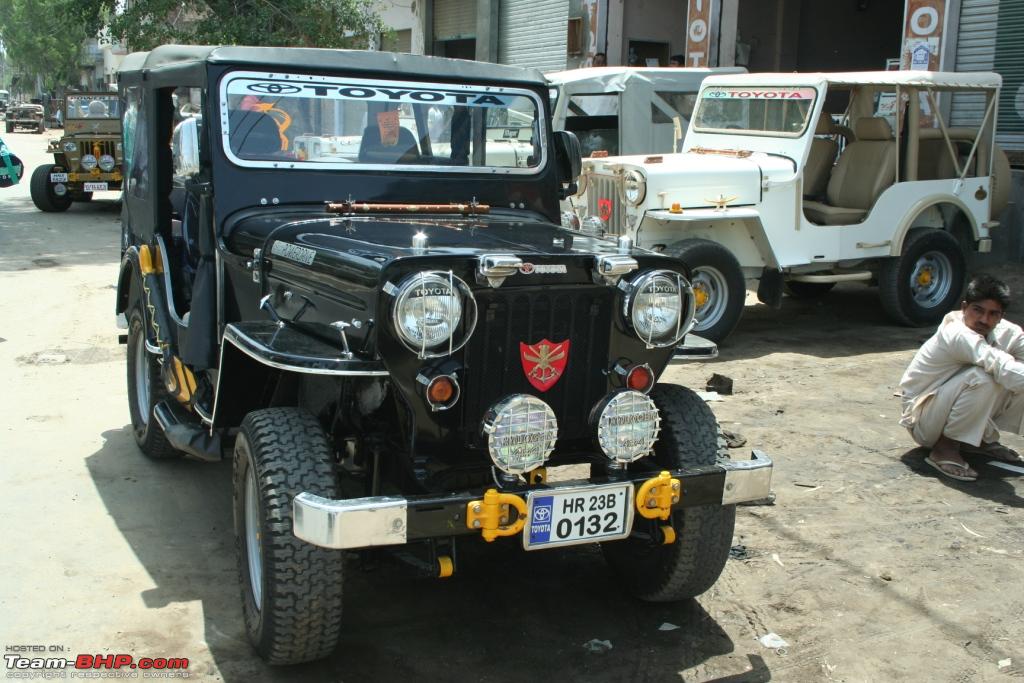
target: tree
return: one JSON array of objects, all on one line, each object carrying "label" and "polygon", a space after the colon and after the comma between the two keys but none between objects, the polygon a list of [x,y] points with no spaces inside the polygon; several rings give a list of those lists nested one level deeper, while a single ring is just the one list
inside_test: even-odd
[{"label": "tree", "polygon": [[47,90],[78,81],[80,56],[85,42],[95,37],[98,30],[103,24],[106,10],[101,0],[0,0],[0,40],[4,45],[13,70],[34,81],[40,75]]},{"label": "tree", "polygon": [[[110,33],[125,42],[131,50],[145,50],[164,43],[328,47],[365,47],[369,36],[381,33],[383,26],[375,10],[373,0],[133,0],[110,21]],[[109,4],[113,0],[99,0]]]}]

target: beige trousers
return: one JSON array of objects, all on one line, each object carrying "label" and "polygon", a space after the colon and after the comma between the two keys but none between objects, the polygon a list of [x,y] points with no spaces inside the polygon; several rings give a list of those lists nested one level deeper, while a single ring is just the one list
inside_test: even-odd
[{"label": "beige trousers", "polygon": [[1024,433],[1024,393],[1013,393],[1001,386],[986,372],[980,368],[971,366],[959,372],[942,385],[937,392],[923,403],[916,422],[908,429],[912,437],[919,445],[930,447],[943,435],[951,439],[975,446],[999,441],[999,429],[1018,434]]}]

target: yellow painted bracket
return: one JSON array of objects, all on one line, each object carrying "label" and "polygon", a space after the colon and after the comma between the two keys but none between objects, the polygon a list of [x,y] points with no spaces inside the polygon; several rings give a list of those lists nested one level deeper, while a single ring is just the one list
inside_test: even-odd
[{"label": "yellow painted bracket", "polygon": [[648,480],[641,485],[636,496],[636,506],[638,512],[643,518],[668,520],[671,513],[671,506],[680,500],[681,488],[679,480],[672,478],[668,471],[662,471],[658,476]]},{"label": "yellow painted bracket", "polygon": [[187,405],[190,403],[197,386],[197,382],[193,373],[176,355],[171,362],[171,372],[166,374],[164,378],[167,391],[171,394],[181,403]]},{"label": "yellow painted bracket", "polygon": [[543,484],[547,482],[547,473],[546,468],[542,467],[530,471],[527,475],[527,482],[531,485]]},{"label": "yellow painted bracket", "polygon": [[[469,529],[480,530],[485,541],[491,542],[500,536],[510,536],[519,533],[524,527],[527,513],[526,502],[521,498],[513,494],[500,494],[493,488],[486,491],[482,500],[470,501],[467,505],[466,524]],[[509,506],[514,507],[519,513],[518,519],[514,523],[509,523]]]},{"label": "yellow painted bracket", "polygon": [[145,276],[162,272],[162,264],[159,257],[159,250],[149,245],[142,245],[139,249],[139,260],[141,275]]}]

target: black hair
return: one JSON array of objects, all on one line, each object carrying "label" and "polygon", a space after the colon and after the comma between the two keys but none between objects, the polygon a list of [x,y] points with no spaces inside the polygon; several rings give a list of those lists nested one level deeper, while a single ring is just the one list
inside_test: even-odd
[{"label": "black hair", "polygon": [[964,303],[970,304],[985,300],[993,300],[1001,306],[1004,312],[1009,308],[1011,302],[1010,289],[1005,283],[987,274],[982,273],[974,276],[968,284],[964,296]]},{"label": "black hair", "polygon": [[670,56],[669,61],[674,61],[678,63],[678,64],[682,66],[686,64],[686,57],[682,54],[676,54]]}]

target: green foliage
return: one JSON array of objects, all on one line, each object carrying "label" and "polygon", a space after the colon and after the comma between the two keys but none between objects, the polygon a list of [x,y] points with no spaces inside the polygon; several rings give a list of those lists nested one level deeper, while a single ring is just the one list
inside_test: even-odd
[{"label": "green foliage", "polygon": [[383,27],[371,0],[133,0],[127,9],[113,18],[110,25],[111,35],[122,37],[132,51],[145,50],[164,43],[326,47],[365,47],[367,36],[381,33]]},{"label": "green foliage", "polygon": [[[105,0],[0,0],[0,38],[7,52],[9,63],[18,74],[34,83],[36,75],[43,76],[44,87],[48,89],[77,82],[83,46],[87,40],[94,38],[104,22]],[[21,90],[31,91],[35,88],[22,85]]]}]

